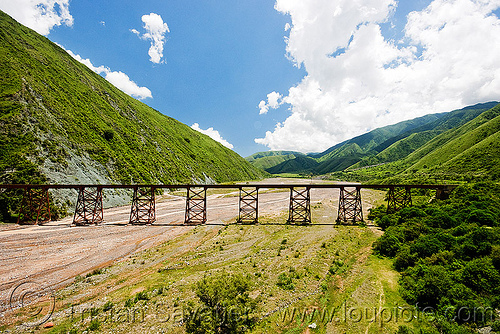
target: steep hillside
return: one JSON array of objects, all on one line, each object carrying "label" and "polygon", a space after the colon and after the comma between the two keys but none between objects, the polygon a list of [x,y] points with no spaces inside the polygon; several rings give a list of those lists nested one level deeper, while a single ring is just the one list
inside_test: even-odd
[{"label": "steep hillside", "polygon": [[266,171],[272,174],[291,173],[307,173],[311,170],[314,170],[318,165],[317,161],[314,159],[304,155],[300,155],[290,159],[286,160],[281,163],[274,166],[266,169]]},{"label": "steep hillside", "polygon": [[385,182],[395,182],[416,180],[420,182],[451,181],[491,180],[496,181],[500,180],[500,103],[495,107],[482,113],[477,117],[458,127],[451,129],[436,136],[406,157],[383,165],[361,168],[352,168],[342,175],[338,174],[337,177],[365,180],[379,180]]},{"label": "steep hillside", "polygon": [[395,142],[387,148],[374,156],[366,157],[351,167],[353,168],[374,165],[395,161],[404,158],[419,148],[441,132],[437,130],[428,130],[430,131],[425,131],[414,133]]},{"label": "steep hillside", "polygon": [[399,135],[392,137],[375,148],[374,151],[381,152],[396,142],[409,136],[416,133],[420,133],[428,131],[437,131],[436,135],[442,132],[462,125],[473,119],[483,112],[496,106],[499,102],[489,102],[485,103],[481,103],[443,114],[443,116],[434,121],[430,122],[406,132],[404,132]]},{"label": "steep hillside", "polygon": [[255,153],[250,156],[245,158],[248,161],[254,166],[261,169],[266,170],[280,164],[285,161],[293,159],[299,156],[304,156],[304,154],[298,152],[290,151],[268,151],[266,152],[261,152]]},{"label": "steep hillside", "polygon": [[446,175],[449,177],[460,178],[464,175],[468,175],[475,178],[497,179],[500,175],[499,171],[500,155],[500,105],[497,106],[483,113],[471,121],[460,127],[451,130],[439,136],[408,157],[405,163],[415,162],[405,172],[415,171],[426,172],[437,175]]},{"label": "steep hillside", "polygon": [[426,115],[421,117],[376,129],[362,135],[358,136],[334,146],[321,153],[313,155],[312,156],[319,159],[319,161],[325,161],[332,157],[336,157],[349,155],[351,152],[345,152],[345,145],[351,146],[356,143],[360,150],[358,153],[368,153],[374,150],[377,146],[391,138],[410,131],[432,122],[438,120],[446,114],[444,113],[439,114]]},{"label": "steep hillside", "polygon": [[18,23],[0,11],[0,183],[37,183],[41,182],[74,183],[141,183],[217,182],[260,178],[264,174],[235,153],[210,138],[171,118],[164,115],[120,91],[103,78],[75,60],[62,49],[44,37]]},{"label": "steep hillside", "polygon": [[[429,163],[441,163],[448,160],[450,157],[454,156],[470,146],[472,142],[479,140],[481,138],[475,138],[474,134],[477,129],[495,119],[498,115],[499,106],[497,106],[480,114],[480,115],[463,125],[449,130],[436,137],[427,143],[418,150],[408,156],[405,162],[413,164],[422,165]],[[453,147],[459,137],[465,143],[460,143],[460,147]],[[488,130],[488,133],[497,131],[493,128]]]}]

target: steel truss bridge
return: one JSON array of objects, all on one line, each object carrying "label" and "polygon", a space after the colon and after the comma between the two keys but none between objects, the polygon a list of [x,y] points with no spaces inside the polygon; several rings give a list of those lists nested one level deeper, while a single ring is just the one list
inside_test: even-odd
[{"label": "steel truss bridge", "polygon": [[411,189],[427,189],[436,190],[436,198],[445,200],[456,185],[424,185],[420,184],[404,185],[320,184],[240,184],[230,185],[226,184],[202,185],[189,184],[179,185],[77,185],[47,184],[42,185],[22,184],[0,184],[0,190],[22,189],[24,191],[18,217],[18,224],[38,224],[51,220],[49,189],[75,189],[78,193],[73,220],[74,225],[84,225],[99,224],[104,221],[103,200],[103,191],[107,189],[129,189],[133,190],[129,224],[153,224],[156,220],[155,193],[157,189],[186,190],[186,200],[184,224],[189,225],[205,224],[207,220],[207,189],[232,189],[239,190],[239,211],[237,222],[253,224],[258,223],[258,213],[259,189],[289,189],[290,193],[289,201],[288,218],[287,222],[291,224],[311,224],[310,190],[316,188],[340,189],[337,222],[350,222],[354,223],[363,221],[361,194],[361,189],[373,189],[388,190],[387,201],[387,211],[391,213],[412,205]]}]

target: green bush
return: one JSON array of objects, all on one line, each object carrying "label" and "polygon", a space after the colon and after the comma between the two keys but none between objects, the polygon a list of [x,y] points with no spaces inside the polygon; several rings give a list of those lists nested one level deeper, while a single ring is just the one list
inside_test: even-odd
[{"label": "green bush", "polygon": [[107,301],[103,306],[103,308],[102,308],[104,312],[106,312],[112,309],[114,306],[113,302],[109,301]]},{"label": "green bush", "polygon": [[98,319],[94,319],[89,323],[88,330],[93,331],[97,331],[99,330],[101,326],[101,322]]},{"label": "green bush", "polygon": [[251,286],[249,278],[239,274],[229,274],[225,272],[221,272],[213,275],[207,275],[195,285],[194,289],[200,303],[198,306],[192,301],[188,302],[185,308],[184,323],[185,321],[187,333],[243,333],[252,329],[256,321],[255,312],[256,312],[257,302],[249,297],[249,293]]},{"label": "green bush", "polygon": [[136,294],[134,298],[135,303],[136,303],[141,300],[145,300],[145,301],[149,300],[149,297],[147,292],[145,291],[141,291]]},{"label": "green bush", "polygon": [[[437,200],[417,208],[407,208],[393,214],[377,216],[378,222],[386,231],[374,244],[374,252],[380,255],[394,258],[393,266],[401,273],[400,282],[400,293],[407,302],[420,308],[431,307],[439,313],[447,310],[449,318],[443,317],[434,324],[438,332],[461,333],[470,333],[468,327],[459,325],[464,322],[471,323],[466,326],[485,326],[492,320],[480,312],[489,308],[498,308],[500,303],[500,229],[497,225],[500,218],[500,186],[492,183],[481,183],[461,186],[455,189],[447,200]],[[458,310],[465,307],[469,309],[479,308],[478,318],[460,318]],[[408,330],[400,328],[401,333]]]},{"label": "green bush", "polygon": [[276,284],[279,287],[284,290],[293,290],[295,289],[295,285],[293,283],[293,277],[285,272],[283,272],[278,276],[278,280]]},{"label": "green bush", "polygon": [[395,256],[401,246],[401,243],[398,237],[390,233],[386,233],[379,238],[374,244],[374,251],[378,254],[386,256],[391,257]]}]

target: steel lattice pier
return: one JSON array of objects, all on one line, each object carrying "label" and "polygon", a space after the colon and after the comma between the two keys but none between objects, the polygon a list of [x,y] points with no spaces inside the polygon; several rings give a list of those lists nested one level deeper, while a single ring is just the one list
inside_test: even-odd
[{"label": "steel lattice pier", "polygon": [[29,225],[37,224],[51,220],[50,203],[50,198],[48,188],[44,187],[45,188],[25,188],[18,218],[18,224],[31,224]]},{"label": "steel lattice pier", "polygon": [[80,225],[98,224],[103,222],[103,189],[133,189],[133,195],[129,223],[134,224],[153,224],[156,220],[155,191],[159,189],[186,189],[186,206],[184,223],[192,225],[203,224],[207,223],[207,189],[238,189],[240,193],[239,198],[239,209],[237,223],[257,223],[259,218],[259,189],[290,189],[288,223],[298,223],[307,224],[311,223],[310,188],[340,189],[337,222],[358,222],[363,221],[363,217],[361,197],[361,189],[373,189],[388,190],[387,199],[388,203],[387,209],[390,213],[412,205],[411,192],[412,188],[423,189],[436,189],[436,199],[446,199],[456,185],[428,185],[415,184],[381,185],[343,184],[336,183],[328,184],[248,184],[243,185],[225,184],[201,185],[167,185],[163,184],[149,185],[78,185],[46,184],[42,185],[28,184],[0,184],[0,189],[8,190],[23,189],[24,193],[19,209],[18,223],[35,224],[51,220],[49,189],[74,189],[78,191],[78,195],[73,220],[73,224]]},{"label": "steel lattice pier", "polygon": [[186,202],[185,219],[185,224],[190,225],[197,225],[206,223],[207,218],[206,211],[206,187],[197,188],[193,187],[188,187],[187,190]]},{"label": "steel lattice pier", "polygon": [[247,223],[254,224],[258,223],[258,188],[249,189],[241,188],[239,190],[239,214],[237,222],[240,223]]},{"label": "steel lattice pier", "polygon": [[412,205],[411,192],[411,187],[390,187],[387,198],[387,213],[393,213],[400,210],[404,208]]},{"label": "steel lattice pier", "polygon": [[362,222],[363,218],[361,196],[360,188],[358,187],[346,189],[346,187],[341,187],[340,190],[339,204],[337,222]]},{"label": "steel lattice pier", "polygon": [[134,189],[133,197],[129,222],[131,224],[153,224],[156,220],[155,195],[155,187],[143,187],[135,186]]},{"label": "steel lattice pier", "polygon": [[102,191],[102,187],[96,186],[98,187],[80,187],[79,189],[77,202],[73,222],[74,225],[80,225],[99,224],[103,222],[103,212]]},{"label": "steel lattice pier", "polygon": [[297,189],[292,187],[290,190],[289,215],[287,222],[292,223],[311,224],[310,196],[310,188],[308,187],[301,189]]}]

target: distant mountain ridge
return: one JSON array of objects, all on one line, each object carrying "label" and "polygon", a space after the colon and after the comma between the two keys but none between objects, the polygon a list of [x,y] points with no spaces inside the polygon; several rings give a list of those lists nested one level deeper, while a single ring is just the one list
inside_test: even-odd
[{"label": "distant mountain ridge", "polygon": [[[74,59],[63,49],[32,30],[21,25],[0,10],[0,183],[55,183],[88,184],[131,183],[204,183],[254,179],[263,177],[266,173],[254,167],[236,153],[210,138],[130,97],[112,85],[102,77]],[[9,206],[4,197],[1,207]]]},{"label": "distant mountain ridge", "polygon": [[405,168],[397,174],[419,176],[432,175],[436,177],[469,181],[467,179],[490,180],[500,180],[500,103],[498,105],[482,113],[477,117],[466,123],[443,133],[431,140],[407,157],[394,163],[394,167]]},{"label": "distant mountain ridge", "polygon": [[[279,153],[273,153],[273,160],[267,159],[265,154],[257,153],[251,156],[261,156],[258,167],[267,166],[265,170],[273,174],[287,173],[304,174],[325,174],[348,170],[358,169],[362,167],[385,164],[403,159],[437,137],[446,132],[464,125],[473,120],[486,111],[496,106],[499,102],[487,102],[478,104],[449,112],[428,115],[377,129],[338,144],[320,153],[305,154],[293,152],[293,156],[288,152],[285,161],[278,160]],[[252,162],[250,156],[246,159]]]}]

